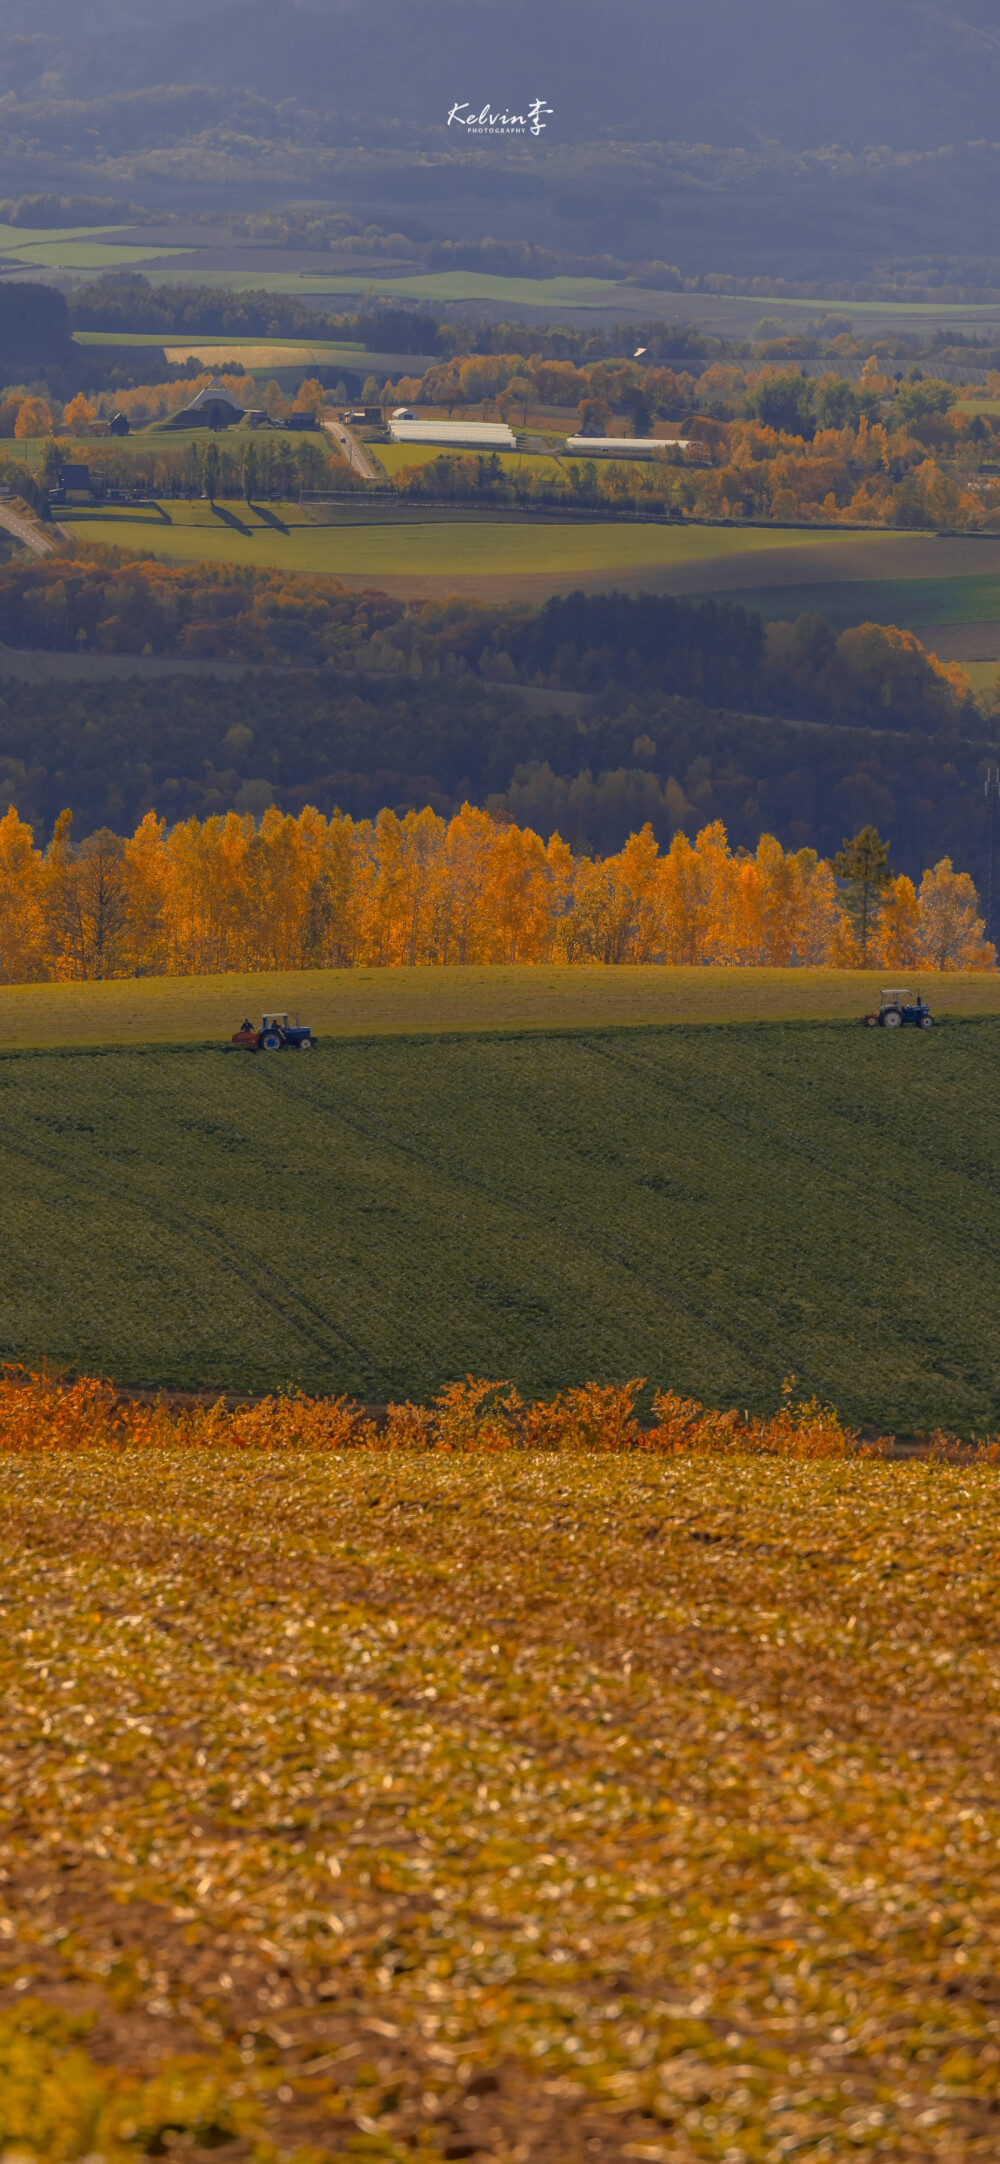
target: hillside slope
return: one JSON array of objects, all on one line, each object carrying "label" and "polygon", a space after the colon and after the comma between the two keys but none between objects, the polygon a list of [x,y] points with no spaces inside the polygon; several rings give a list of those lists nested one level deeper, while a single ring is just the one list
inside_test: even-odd
[{"label": "hillside slope", "polygon": [[514,1380],[525,1393],[640,1375],[711,1403],[773,1411],[788,1374],[853,1420],[899,1429],[1000,1427],[998,1153],[992,1112],[1000,1066],[1000,1025],[971,1019],[931,1032],[872,1033],[839,1023],[339,1040],[302,1059],[191,1051],[29,1054],[0,1060],[0,1147],[7,1237],[0,1267],[0,1358],[111,1376],[121,1384],[344,1390],[370,1401],[428,1396],[464,1373]]},{"label": "hillside slope", "polygon": [[14,35],[8,66],[25,86],[25,32],[30,30],[41,76],[75,97],[170,83],[229,83],[329,111],[373,113],[385,120],[441,125],[455,99],[514,106],[541,94],[556,109],[549,141],[611,133],[735,145],[769,139],[797,147],[865,142],[912,148],[993,137],[1000,78],[1000,24],[989,0],[809,0],[761,0],[750,10],[742,0],[625,0],[612,19],[592,0],[513,0],[502,9],[491,0],[431,0],[416,13],[393,0],[328,0],[290,6],[286,0],[220,0],[124,13],[110,0],[82,28],[79,12],[52,0]]}]

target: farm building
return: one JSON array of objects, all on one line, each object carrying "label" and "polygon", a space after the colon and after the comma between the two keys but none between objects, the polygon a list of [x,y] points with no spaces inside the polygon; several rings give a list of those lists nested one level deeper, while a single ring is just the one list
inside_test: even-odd
[{"label": "farm building", "polygon": [[394,416],[389,423],[390,440],[396,443],[433,445],[445,448],[484,451],[516,450],[516,440],[510,428],[505,424],[464,421],[456,422],[429,420],[405,420]]},{"label": "farm building", "polygon": [[186,429],[194,427],[227,428],[243,420],[245,411],[223,384],[213,379],[197,395],[188,406],[173,413],[165,425],[173,428]]},{"label": "farm building", "polygon": [[89,465],[81,463],[64,463],[58,470],[58,494],[66,501],[90,501],[92,497],[93,487]]},{"label": "farm building", "polygon": [[648,459],[674,449],[685,451],[691,447],[692,439],[676,438],[665,440],[653,438],[599,437],[575,435],[566,439],[566,452],[572,455],[595,458],[608,457],[635,459]]}]

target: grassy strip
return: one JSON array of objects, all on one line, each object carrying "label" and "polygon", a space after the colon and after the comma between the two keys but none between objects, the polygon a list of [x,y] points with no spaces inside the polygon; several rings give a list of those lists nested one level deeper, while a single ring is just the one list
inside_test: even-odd
[{"label": "grassy strip", "polygon": [[[609,968],[587,964],[572,967],[548,965],[290,971],[269,973],[0,986],[0,1051],[95,1045],[225,1044],[244,1013],[296,1009],[323,1038],[422,1032],[457,1032],[703,1023],[854,1020],[876,1003],[886,973],[803,968],[669,967],[639,965]],[[924,974],[921,980],[935,1014],[950,1017],[1000,1014],[1000,976],[993,973]]]},{"label": "grassy strip", "polygon": [[[999,1815],[993,1766],[996,1471],[707,1455],[440,1454],[128,1447],[125,1423],[114,1440],[0,1457],[5,1629],[0,1650],[5,1705],[2,1978],[19,1989],[0,2021],[0,2137],[47,2159],[98,2153],[110,2164],[176,2146],[267,2163],[510,2155],[528,2130],[535,2159],[715,2163],[799,2153],[834,2158],[988,2158],[996,2144]],[[44,1394],[23,1412],[37,1444],[79,1441]]]}]

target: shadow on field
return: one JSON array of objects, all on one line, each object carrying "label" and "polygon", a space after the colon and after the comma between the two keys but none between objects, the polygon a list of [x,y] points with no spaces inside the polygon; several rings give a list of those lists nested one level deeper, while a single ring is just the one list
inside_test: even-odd
[{"label": "shadow on field", "polygon": [[210,508],[214,516],[227,526],[237,531],[245,537],[252,537],[254,529],[245,524],[237,515],[216,502],[211,504]]},{"label": "shadow on field", "polygon": [[290,529],[271,509],[264,505],[256,503],[250,503],[248,507],[261,522],[275,530],[287,535]]}]

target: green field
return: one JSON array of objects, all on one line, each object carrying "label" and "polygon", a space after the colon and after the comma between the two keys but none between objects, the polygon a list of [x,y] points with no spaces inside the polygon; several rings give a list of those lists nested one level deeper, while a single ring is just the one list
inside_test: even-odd
[{"label": "green field", "polygon": [[894,624],[920,632],[923,626],[956,623],[991,622],[1000,619],[1000,567],[996,574],[909,579],[830,579],[812,583],[734,588],[727,597],[753,609],[768,620],[785,619],[791,614],[821,614],[838,626],[866,621]]},{"label": "green field", "polygon": [[[15,255],[26,268],[41,267],[48,271],[109,271],[168,259],[168,276],[175,279],[182,260],[195,252],[188,248],[111,243],[93,236],[93,228],[79,235],[60,239],[37,233],[26,236],[24,229],[2,228],[0,232],[0,246],[6,256]],[[3,239],[3,232],[17,231],[17,246]]]},{"label": "green field", "polygon": [[[295,270],[249,271],[198,264],[198,282],[230,289],[246,288],[318,299],[331,297],[392,302],[399,298],[424,302],[499,301],[511,307],[551,308],[562,311],[568,308],[607,308],[622,301],[622,288],[608,279],[569,276],[538,280],[457,270],[423,273],[418,270],[386,275],[363,272],[308,274]],[[653,299],[658,313],[676,310],[676,296],[651,295],[629,288],[629,309]],[[173,275],[158,265],[154,274],[160,281]]]},{"label": "green field", "polygon": [[[425,465],[450,452],[452,447],[445,444],[432,445],[374,444],[368,446],[370,454],[390,475],[395,475],[402,467]],[[535,453],[502,451],[497,454],[503,470],[510,473],[529,472],[535,478],[540,476],[555,484],[566,479],[565,465],[556,458]],[[464,456],[491,455],[477,453],[474,448],[457,446],[457,453]]]},{"label": "green field", "polygon": [[292,357],[304,350],[337,359],[350,356],[367,363],[368,352],[359,342],[312,340],[303,335],[283,337],[269,334],[251,335],[246,333],[206,332],[149,333],[95,330],[77,330],[72,333],[73,342],[83,347],[147,348],[162,351],[167,347],[183,344],[188,337],[193,348],[205,345],[224,344],[231,335],[233,347],[245,344],[258,344],[288,348]]},{"label": "green field", "polygon": [[[104,236],[126,234],[132,227],[33,229],[0,226],[0,249],[51,269],[96,270],[149,262],[152,281],[174,282],[179,257],[198,255],[197,282],[227,289],[247,288],[320,299],[327,295],[341,299],[415,300],[426,305],[471,301],[500,303],[504,308],[556,312],[598,310],[606,316],[679,318],[736,335],[752,330],[763,309],[795,330],[823,306],[819,301],[718,294],[683,294],[623,285],[613,280],[580,276],[539,279],[499,276],[468,270],[425,272],[410,268],[392,273],[353,272],[310,275],[294,269],[254,270],[214,267],[209,251],[113,243]],[[997,304],[836,300],[835,311],[862,326],[950,323],[993,328],[1000,317]]]},{"label": "green field", "polygon": [[[168,559],[267,564],[298,571],[361,575],[375,581],[385,576],[482,577],[513,575],[573,576],[579,573],[655,568],[743,556],[790,546],[783,530],[554,522],[530,515],[519,521],[501,513],[493,520],[482,514],[456,525],[448,518],[396,526],[372,525],[362,508],[341,525],[317,527],[297,504],[266,507],[289,529],[284,533],[244,504],[164,502],[162,516],[147,507],[101,507],[71,510],[66,521],[80,538],[140,548]],[[796,547],[849,549],[853,536],[820,533],[795,536]]]},{"label": "green field", "polygon": [[245,371],[260,378],[279,377],[287,370],[301,373],[303,368],[320,364],[364,374],[385,370],[411,373],[430,365],[430,357],[373,352],[354,342],[272,337],[268,335],[194,333],[186,334],[77,331],[73,333],[74,342],[87,349],[146,349],[164,354],[165,349],[189,344],[193,353],[203,346],[230,345],[235,359],[244,346],[287,348],[287,361],[256,365]]},{"label": "green field", "polygon": [[[1000,536],[943,537],[927,533],[607,521],[553,517],[532,510],[368,499],[362,490],[354,500],[314,509],[293,502],[250,508],[240,499],[127,506],[71,506],[59,512],[60,522],[82,541],[113,543],[174,561],[253,564],[296,572],[340,575],[411,594],[463,591],[482,597],[541,599],[578,581],[690,594],[722,593],[771,619],[823,614],[839,625],[871,619],[911,626],[1000,622]],[[205,432],[157,429],[131,439],[140,460],[145,447],[202,448]],[[387,446],[379,452],[389,467],[439,455],[435,447]],[[41,440],[0,446],[0,473],[7,455],[38,464],[45,446]],[[506,454],[506,463],[516,466],[519,454]],[[537,467],[550,463],[523,453]]]},{"label": "green field", "polygon": [[119,225],[40,228],[29,228],[0,222],[0,248],[5,254],[27,251],[37,245],[67,242],[94,237],[99,238],[110,233],[124,232],[127,228]]},{"label": "green field", "polygon": [[[425,273],[410,269],[393,274],[362,272],[310,276],[297,271],[218,269],[199,263],[197,282],[235,289],[246,287],[319,299],[325,295],[391,302],[403,297],[427,304],[470,300],[500,303],[503,307],[534,312],[598,310],[609,320],[657,317],[727,330],[752,329],[764,311],[769,317],[789,311],[791,329],[822,311],[824,303],[816,300],[784,301],[756,296],[683,294],[624,285],[608,279],[570,276],[547,279],[496,276],[468,269]],[[899,326],[943,323],[994,328],[1000,315],[997,303],[832,302],[836,312],[871,328],[880,323]],[[150,281],[172,280],[170,267],[151,266]]]},{"label": "green field", "polygon": [[968,1432],[1000,1424],[1000,1366],[995,1331],[1000,1245],[995,1198],[1000,1159],[992,1110],[1000,1077],[1000,1024],[986,1018],[894,1037],[832,1023],[342,1038],[303,1058],[200,1050],[14,1053],[0,1062],[0,1130],[6,1234],[0,1274],[0,1352],[4,1358],[110,1374],[124,1385],[347,1390],[371,1401],[428,1394],[468,1370],[540,1392],[576,1381],[641,1375],[716,1403],[773,1409],[787,1373],[856,1420],[908,1431],[943,1423]]}]

